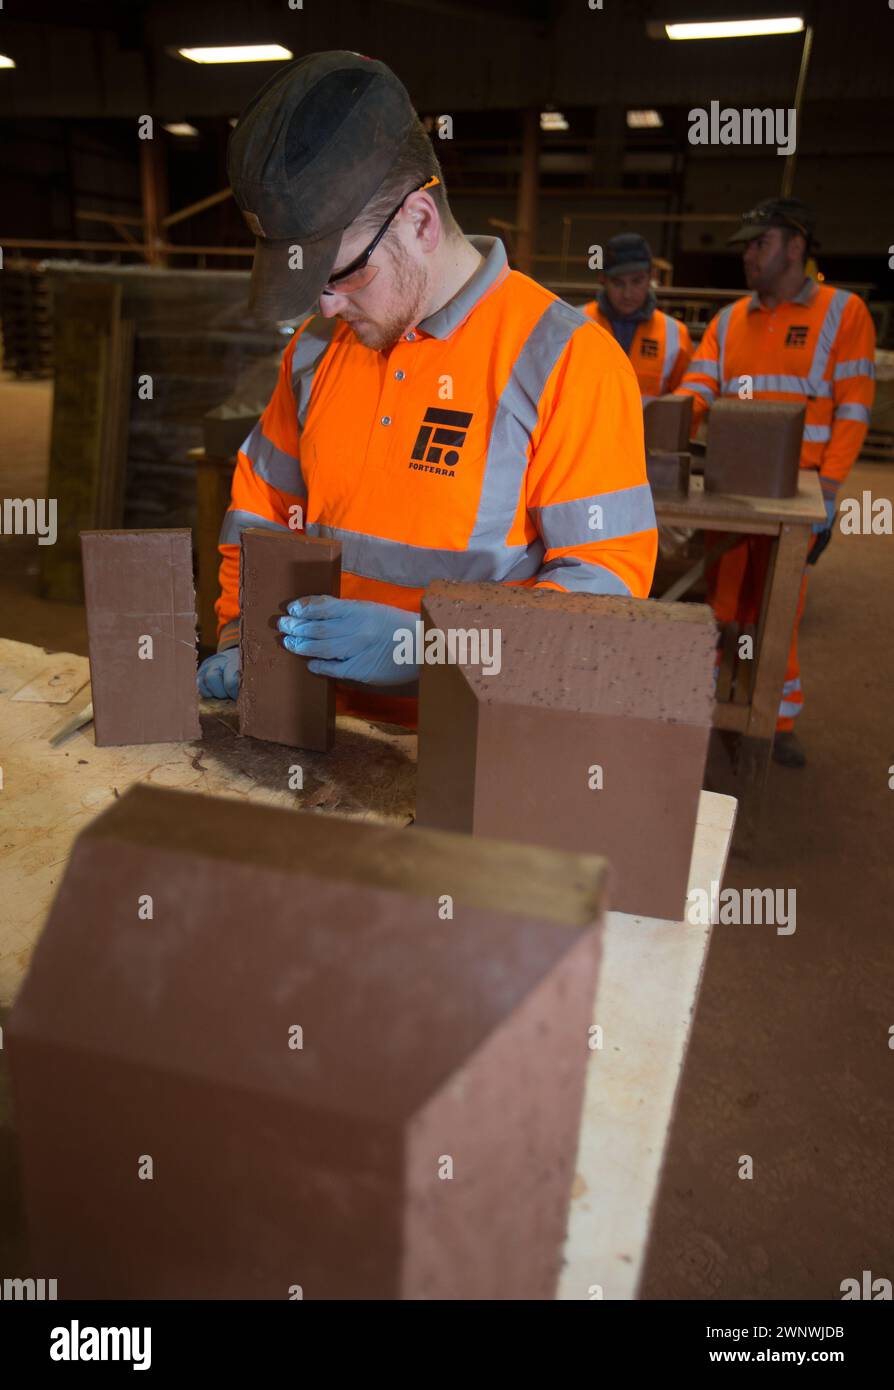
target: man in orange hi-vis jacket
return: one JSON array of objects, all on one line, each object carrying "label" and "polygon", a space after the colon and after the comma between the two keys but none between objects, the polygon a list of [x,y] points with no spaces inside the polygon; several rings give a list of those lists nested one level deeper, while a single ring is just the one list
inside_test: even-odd
[{"label": "man in orange hi-vis jacket", "polygon": [[658,536],[645,467],[641,402],[633,369],[611,336],[530,279],[509,269],[499,240],[464,236],[452,219],[434,149],[401,83],[384,64],[349,52],[309,54],[279,71],[247,107],[230,138],[229,171],[234,194],[257,238],[252,304],[280,321],[311,313],[288,343],[272,400],[240,452],[220,541],[219,651],[199,668],[202,693],[234,697],[239,687],[239,537],[244,526],[286,528],[298,518],[307,534],[342,542],[341,597],[291,601],[279,623],[287,649],[310,659],[309,670],[353,683],[341,692],[340,707],[410,723],[415,711],[412,682],[419,669],[397,663],[396,635],[418,611],[423,590],[437,578],[502,582],[570,592],[647,597],[654,568]]},{"label": "man in orange hi-vis jacket", "polygon": [[[818,471],[827,511],[827,526],[818,525],[810,559],[814,562],[830,535],[836,509],[836,494],[858,455],[868,427],[874,395],[875,330],[868,311],[857,295],[815,281],[804,274],[815,225],[811,211],[797,199],[766,199],[747,214],[730,242],[744,245],[743,258],[746,281],[753,294],[728,305],[711,321],[677,393],[693,395],[693,429],[718,395],[742,395],[745,389],[756,399],[807,403],[800,467]],[[756,623],[770,552],[769,538],[754,536],[725,554],[711,575],[710,598],[719,620]],[[785,765],[802,767],[807,759],[793,728],[803,700],[796,638],[807,588],[804,571],[774,741],[774,758]]]},{"label": "man in orange hi-vis jacket", "polygon": [[605,281],[597,299],[582,306],[582,312],[612,334],[629,357],[637,376],[644,405],[658,396],[675,392],[694,352],[687,325],[658,309],[651,281],[653,259],[650,245],[641,235],[626,232],[613,238],[607,244],[604,269]]}]

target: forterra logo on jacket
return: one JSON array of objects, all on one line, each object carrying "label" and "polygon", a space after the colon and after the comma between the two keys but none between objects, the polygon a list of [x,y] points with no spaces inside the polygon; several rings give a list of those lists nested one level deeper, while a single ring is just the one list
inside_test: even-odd
[{"label": "forterra logo on jacket", "polygon": [[430,407],[426,411],[411,454],[410,468],[446,476],[455,476],[453,471],[460,459],[459,450],[464,443],[473,417],[471,413]]}]

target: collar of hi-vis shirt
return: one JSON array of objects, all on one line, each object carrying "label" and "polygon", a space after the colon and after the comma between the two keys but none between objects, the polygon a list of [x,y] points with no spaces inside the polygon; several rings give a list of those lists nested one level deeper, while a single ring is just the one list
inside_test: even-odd
[{"label": "collar of hi-vis shirt", "polygon": [[471,235],[465,238],[484,259],[468,281],[444,306],[417,324],[417,330],[424,334],[440,339],[446,339],[469,315],[482,298],[506,278],[509,272],[505,249],[501,240],[494,237]]},{"label": "collar of hi-vis shirt", "polygon": [[[800,290],[789,300],[784,302],[799,304],[805,306],[809,305],[812,301],[819,288],[818,283],[812,278],[807,276]],[[751,296],[748,305],[748,312],[750,313],[766,307],[762,303],[756,290]]]}]

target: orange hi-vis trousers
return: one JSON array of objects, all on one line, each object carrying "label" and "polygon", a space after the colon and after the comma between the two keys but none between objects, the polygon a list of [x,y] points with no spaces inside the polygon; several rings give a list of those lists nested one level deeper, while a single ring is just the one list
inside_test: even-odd
[{"label": "orange hi-vis trousers", "polygon": [[[709,601],[719,622],[756,625],[759,620],[763,591],[772,550],[772,539],[767,536],[753,536],[723,554],[707,575]],[[805,567],[800,589],[776,726],[776,731],[791,731],[803,702],[798,653],[798,629],[804,606],[807,586],[807,571]],[[705,543],[709,545],[719,537],[706,534]]]}]

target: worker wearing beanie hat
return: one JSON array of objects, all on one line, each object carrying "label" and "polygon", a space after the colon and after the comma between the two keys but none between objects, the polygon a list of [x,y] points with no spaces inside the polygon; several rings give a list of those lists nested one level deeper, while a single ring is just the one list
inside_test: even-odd
[{"label": "worker wearing beanie hat", "polygon": [[629,357],[636,373],[644,403],[675,390],[685,372],[694,351],[687,326],[658,309],[651,279],[653,258],[650,244],[638,233],[624,233],[615,237],[607,244],[605,262],[605,282],[597,299],[584,305],[583,312],[612,334]]}]

